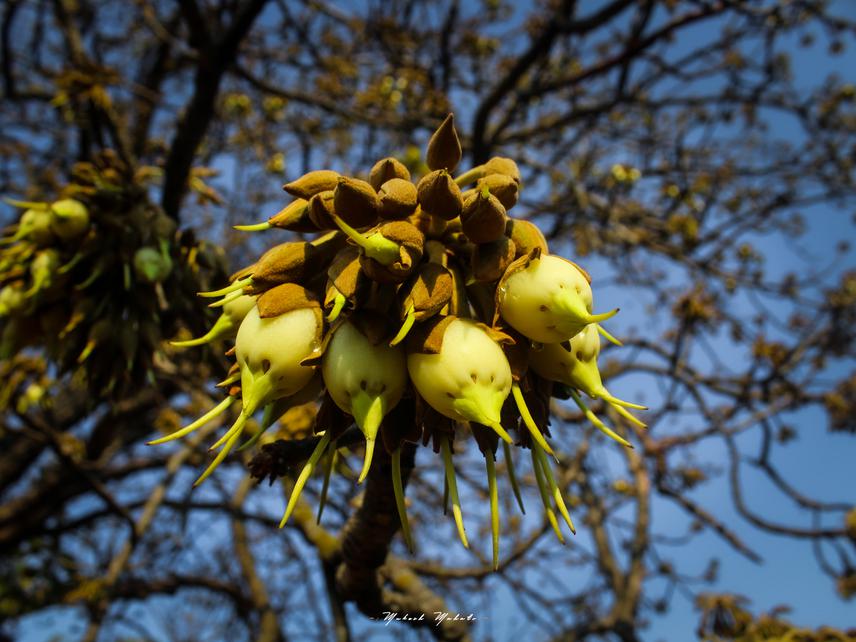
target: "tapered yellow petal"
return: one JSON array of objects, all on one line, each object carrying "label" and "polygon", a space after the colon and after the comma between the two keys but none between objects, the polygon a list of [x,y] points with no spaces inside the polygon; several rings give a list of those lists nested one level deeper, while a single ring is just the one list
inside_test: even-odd
[{"label": "tapered yellow petal", "polygon": [[598,392],[597,397],[601,398],[613,405],[640,410],[648,410],[646,406],[622,400],[615,397],[609,393],[605,389]]},{"label": "tapered yellow petal", "polygon": [[623,348],[623,343],[618,339],[611,334],[605,329],[601,325],[597,324],[597,331],[606,339],[615,345]]},{"label": "tapered yellow petal", "polygon": [[404,493],[401,474],[400,460],[401,452],[399,447],[392,454],[392,475],[394,495],[402,529],[402,535],[410,552],[414,553],[414,546],[407,516]]},{"label": "tapered yellow petal", "polygon": [[326,319],[329,323],[333,323],[339,316],[347,300],[345,296],[340,293],[336,293],[334,301],[334,304],[331,310]]},{"label": "tapered yellow petal", "polygon": [[444,439],[441,442],[441,453],[443,458],[446,478],[448,483],[449,495],[451,502],[453,515],[457,528],[459,536],[465,548],[469,548],[468,542],[463,521],[462,512],[457,487],[455,474],[450,450],[448,440]]},{"label": "tapered yellow petal", "polygon": [[236,399],[230,395],[224,399],[216,406],[187,426],[167,436],[147,442],[148,445],[157,445],[181,438],[194,431],[218,416],[227,410]]},{"label": "tapered yellow petal", "polygon": [[310,456],[300,473],[296,481],[288,502],[284,515],[279,525],[280,529],[284,527],[295,507],[300,495],[314,468],[320,458],[326,449],[330,441],[329,433],[325,433]]},{"label": "tapered yellow petal", "polygon": [[399,330],[393,339],[389,343],[390,346],[394,346],[401,342],[407,336],[415,321],[415,314],[414,307],[411,305],[408,309],[406,316]]},{"label": "tapered yellow petal", "polygon": [[512,386],[512,393],[520,415],[534,440],[547,452],[555,457],[552,449],[546,441],[543,435],[536,425],[526,404],[521,390],[518,384],[515,382]]},{"label": "tapered yellow petal", "polygon": [[197,292],[198,296],[206,298],[214,298],[221,297],[240,289],[252,283],[252,276],[240,279],[219,290],[204,292]]},{"label": "tapered yellow petal", "polygon": [[550,492],[562,516],[572,533],[576,534],[576,531],[563,498],[561,491],[556,482],[548,461],[543,451],[539,448],[537,444],[533,444],[533,450],[534,456],[538,459]]},{"label": "tapered yellow petal", "polygon": [[209,452],[217,449],[224,445],[228,441],[236,434],[240,436],[243,432],[244,427],[248,418],[249,417],[242,412],[241,414],[228,431],[221,436],[214,444],[209,447]]},{"label": "tapered yellow petal", "polygon": [[570,390],[572,398],[580,409],[591,423],[605,434],[625,446],[632,448],[632,445],[625,439],[608,427],[590,410],[576,391]]},{"label": "tapered yellow petal", "polygon": [[612,407],[623,417],[627,420],[641,428],[647,428],[647,424],[646,424],[633,415],[623,407],[620,405],[611,403]]},{"label": "tapered yellow petal", "polygon": [[503,442],[502,445],[507,469],[510,482],[514,496],[521,511],[521,513],[525,514],[525,508],[523,503],[519,485],[518,483],[510,446],[507,442]]},{"label": "tapered yellow petal", "polygon": [[233,229],[240,231],[249,232],[264,231],[271,228],[270,223],[266,221],[261,223],[254,224],[236,225],[233,226]]},{"label": "tapered yellow petal", "polygon": [[237,372],[232,375],[221,381],[216,384],[216,387],[224,387],[240,381],[241,377],[241,372]]},{"label": "tapered yellow petal", "polygon": [[[241,435],[241,430],[239,429],[233,432],[234,426],[233,427],[231,436],[226,442],[221,450],[200,477],[194,482],[193,486],[196,487],[206,480],[211,474],[222,462],[229,453]],[[235,426],[242,426],[245,419],[245,415],[240,415],[236,421]]]},{"label": "tapered yellow petal", "polygon": [[273,416],[275,405],[276,407],[275,401],[265,406],[261,424],[255,434],[238,448],[236,452],[242,452],[254,446],[260,439],[267,430],[267,429],[271,427],[275,420]]},{"label": "tapered yellow petal", "polygon": [[325,469],[321,493],[319,499],[319,504],[316,519],[316,524],[320,524],[321,519],[326,503],[330,480],[332,473],[335,469],[338,458],[338,451],[334,448],[328,459],[327,465]]},{"label": "tapered yellow petal", "polygon": [[170,341],[171,345],[177,347],[193,347],[206,344],[212,342],[231,331],[233,327],[231,319],[225,315],[221,315],[215,322],[209,331],[204,335],[200,337],[183,341]]},{"label": "tapered yellow petal", "polygon": [[215,308],[222,307],[231,302],[243,296],[243,292],[240,290],[236,290],[226,295],[220,300],[212,303],[207,306],[210,308]]},{"label": "tapered yellow petal", "polygon": [[383,395],[371,396],[361,390],[352,400],[352,410],[355,421],[364,434],[366,441],[366,446],[363,466],[357,482],[362,483],[370,470],[377,432],[385,414],[385,401]]},{"label": "tapered yellow petal", "polygon": [[536,479],[536,481],[545,511],[549,522],[559,542],[563,544],[565,543],[564,537],[561,532],[551,501],[544,475],[534,449],[531,452],[533,469]]},{"label": "tapered yellow petal", "polygon": [[486,471],[487,472],[490,510],[491,518],[492,550],[493,568],[497,571],[499,564],[499,520],[498,495],[495,466],[494,455],[492,451],[488,449],[485,453]]},{"label": "tapered yellow petal", "polygon": [[619,311],[619,307],[605,313],[595,314],[590,314],[587,319],[589,323],[599,323],[603,321],[607,320],[615,316]]}]

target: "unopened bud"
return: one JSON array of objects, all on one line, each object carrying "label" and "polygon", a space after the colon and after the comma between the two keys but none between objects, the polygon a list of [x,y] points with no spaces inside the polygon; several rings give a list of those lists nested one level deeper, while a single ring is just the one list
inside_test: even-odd
[{"label": "unopened bud", "polygon": [[385,220],[397,220],[406,218],[414,212],[418,204],[417,199],[417,189],[410,181],[398,178],[394,178],[387,181],[379,189],[380,203],[379,216]]},{"label": "unopened bud", "polygon": [[454,126],[454,116],[450,113],[434,133],[430,139],[427,147],[426,160],[429,169],[434,170],[444,169],[452,173],[460,162],[462,155],[460,140]]},{"label": "unopened bud", "polygon": [[382,185],[388,181],[395,178],[410,181],[410,173],[405,165],[398,160],[392,157],[388,157],[380,160],[371,169],[369,178],[369,182],[375,190],[379,191]]},{"label": "unopened bud", "polygon": [[478,244],[496,241],[504,235],[506,224],[506,211],[500,201],[485,188],[477,191],[469,196],[463,205],[463,209],[461,213],[461,222],[463,231],[469,240]]},{"label": "unopened bud", "polygon": [[514,241],[516,252],[515,258],[528,255],[537,248],[543,254],[548,254],[548,247],[546,239],[540,229],[534,224],[527,220],[513,218],[509,217],[506,227],[506,235]]},{"label": "unopened bud", "polygon": [[256,294],[282,283],[292,283],[300,281],[309,273],[309,263],[316,253],[315,247],[310,242],[287,242],[274,247],[263,255],[255,265],[251,275],[252,281],[251,292]]},{"label": "unopened bud", "polygon": [[335,189],[339,178],[339,174],[331,170],[317,170],[305,174],[293,182],[288,183],[283,186],[284,190],[293,196],[308,200],[316,194],[326,191]]},{"label": "unopened bud", "polygon": [[330,284],[349,301],[353,302],[358,292],[367,282],[367,278],[361,269],[359,259],[361,252],[359,246],[348,245],[340,250],[331,263],[327,271],[327,276]]},{"label": "unopened bud", "polygon": [[501,174],[490,174],[477,181],[475,190],[481,190],[487,187],[490,193],[496,197],[505,208],[507,210],[512,208],[518,202],[519,192],[519,183],[509,176]]},{"label": "unopened bud", "polygon": [[520,172],[516,162],[509,158],[499,157],[493,157],[483,165],[485,175],[495,174],[499,174],[511,177],[519,186],[521,182]]},{"label": "unopened bud", "polygon": [[418,272],[411,276],[400,288],[398,294],[400,302],[400,318],[403,323],[397,335],[390,343],[394,345],[403,340],[414,323],[428,318],[438,313],[451,300],[454,288],[452,276],[448,269],[438,263],[428,262],[421,265]]},{"label": "unopened bud", "polygon": [[310,197],[308,206],[309,210],[308,215],[313,224],[319,229],[325,230],[337,228],[333,217],[335,213],[334,202],[334,190],[325,190]]},{"label": "unopened bud", "polygon": [[424,213],[449,221],[461,215],[463,202],[460,188],[445,169],[432,172],[424,176],[417,185],[418,201]]},{"label": "unopened bud", "polygon": [[376,223],[380,202],[374,188],[367,181],[346,177],[340,177],[334,192],[333,209],[340,218],[353,227],[357,228],[370,226]]},{"label": "unopened bud", "polygon": [[271,227],[275,227],[296,232],[317,232],[319,229],[310,218],[309,211],[309,204],[307,200],[299,197],[276,214],[268,219],[268,223]]}]

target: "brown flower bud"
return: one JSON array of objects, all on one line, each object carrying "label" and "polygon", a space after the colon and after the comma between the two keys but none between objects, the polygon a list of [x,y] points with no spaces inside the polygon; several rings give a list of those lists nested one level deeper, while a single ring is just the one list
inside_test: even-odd
[{"label": "brown flower bud", "polygon": [[309,200],[309,210],[308,215],[311,221],[320,229],[339,229],[331,217],[331,212],[335,212],[334,205],[334,190],[327,190],[314,195]]},{"label": "brown flower bud", "polygon": [[440,264],[428,262],[421,265],[418,271],[411,276],[401,287],[398,294],[401,302],[400,317],[403,321],[412,307],[415,321],[421,321],[439,312],[450,301],[453,290],[453,283],[451,273]]},{"label": "brown flower bud", "polygon": [[477,244],[492,242],[497,240],[504,235],[506,224],[506,214],[505,209],[498,199],[485,189],[472,194],[464,203],[461,215],[462,230],[470,241]]},{"label": "brown flower bud", "polygon": [[501,157],[493,157],[483,165],[486,176],[492,174],[506,175],[514,179],[519,185],[521,182],[521,178],[518,166],[512,159]]},{"label": "brown flower bud", "polygon": [[533,249],[539,248],[543,254],[548,254],[548,246],[545,237],[539,228],[534,224],[529,221],[520,219],[509,218],[506,227],[506,235],[514,242],[516,250],[516,258],[530,254]]},{"label": "brown flower bud", "polygon": [[307,264],[316,252],[315,248],[308,242],[287,242],[270,249],[259,259],[251,273],[252,281],[249,294],[257,294],[281,284],[298,282],[302,280],[310,273],[307,269]]},{"label": "brown flower bud", "polygon": [[312,308],[317,309],[320,318],[320,303],[317,297],[309,290],[295,283],[284,283],[270,289],[259,296],[256,303],[260,319],[276,317],[294,310],[306,308]]},{"label": "brown flower bud", "polygon": [[471,256],[471,266],[473,277],[477,282],[491,282],[500,279],[507,268],[513,261],[515,257],[515,243],[505,235],[496,241],[476,245]]},{"label": "brown flower bud", "polygon": [[319,228],[313,223],[309,215],[309,204],[307,200],[298,198],[273,216],[268,219],[268,223],[271,227],[275,227],[296,232],[317,232]]},{"label": "brown flower bud", "polygon": [[460,188],[451,177],[447,171],[442,169],[433,171],[422,178],[417,186],[418,200],[422,210],[430,215],[444,219],[448,221],[460,216],[463,202]]},{"label": "brown flower bud", "polygon": [[411,223],[404,221],[393,221],[380,224],[371,235],[376,233],[399,246],[399,258],[387,266],[364,254],[360,255],[360,264],[364,271],[372,280],[382,283],[398,283],[404,281],[411,273],[422,257],[424,241],[424,235]]},{"label": "brown flower bud", "polygon": [[490,174],[481,179],[477,182],[476,189],[480,190],[487,187],[491,193],[498,199],[507,210],[512,208],[518,201],[519,189],[519,185],[513,177],[501,174]]},{"label": "brown flower bud", "polygon": [[444,169],[452,173],[458,165],[462,156],[461,144],[454,126],[454,116],[450,113],[430,138],[427,149],[426,160],[429,169],[433,170]]},{"label": "brown flower bud", "polygon": [[317,170],[305,174],[296,180],[284,185],[283,189],[291,195],[308,200],[317,193],[335,189],[339,178],[339,174],[331,170]]},{"label": "brown flower bud", "polygon": [[334,192],[334,211],[340,218],[353,227],[357,228],[370,226],[376,223],[379,204],[378,196],[374,189],[368,182],[348,177],[340,177]]},{"label": "brown flower bud", "polygon": [[393,157],[389,157],[380,160],[373,166],[370,172],[369,182],[375,190],[379,190],[382,185],[393,178],[399,178],[407,181],[411,180],[409,171],[405,165]]},{"label": "brown flower bud", "polygon": [[395,220],[407,218],[414,212],[417,206],[417,189],[410,181],[398,178],[394,178],[387,181],[379,189],[380,203],[379,215],[383,220]]},{"label": "brown flower bud", "polygon": [[366,287],[370,281],[362,270],[359,262],[360,248],[352,245],[348,245],[337,253],[327,271],[328,280],[324,305],[325,309],[333,309],[336,304],[336,300],[338,296],[344,297],[345,301],[339,305],[342,307],[346,301],[352,307],[356,307],[356,300]]}]

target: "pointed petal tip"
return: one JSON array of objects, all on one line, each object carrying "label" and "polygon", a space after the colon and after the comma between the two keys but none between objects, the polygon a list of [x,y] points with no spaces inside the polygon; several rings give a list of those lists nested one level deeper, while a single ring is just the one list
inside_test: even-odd
[{"label": "pointed petal tip", "polygon": [[513,440],[509,434],[505,430],[499,422],[493,422],[488,424],[489,427],[492,428],[501,439],[510,445],[513,445]]},{"label": "pointed petal tip", "polygon": [[164,444],[175,439],[180,435],[171,434],[166,436],[162,437],[146,442],[146,446],[155,446]]},{"label": "pointed petal tip", "polygon": [[612,405],[639,410],[648,410],[649,407],[620,399],[605,391],[597,395],[599,396]]},{"label": "pointed petal tip", "polygon": [[362,469],[358,478],[357,483],[360,484],[364,481],[367,476],[370,469],[373,458],[373,453],[375,445],[375,439],[366,439],[366,451],[364,457]]},{"label": "pointed petal tip", "polygon": [[265,222],[254,224],[241,224],[232,226],[234,230],[245,232],[266,231],[264,230],[270,229],[271,225],[269,222],[265,221]]},{"label": "pointed petal tip", "polygon": [[610,333],[601,325],[597,323],[597,330],[599,334],[605,338],[610,342],[619,347],[623,347],[624,346],[623,342],[614,336]]},{"label": "pointed petal tip", "polygon": [[199,337],[193,339],[178,341],[169,341],[169,344],[174,347],[182,348],[187,347],[194,347],[205,344],[207,342],[205,337]]},{"label": "pointed petal tip", "polygon": [[593,314],[589,314],[589,323],[599,323],[603,321],[607,320],[613,317],[620,312],[620,308],[616,308],[605,313]]}]

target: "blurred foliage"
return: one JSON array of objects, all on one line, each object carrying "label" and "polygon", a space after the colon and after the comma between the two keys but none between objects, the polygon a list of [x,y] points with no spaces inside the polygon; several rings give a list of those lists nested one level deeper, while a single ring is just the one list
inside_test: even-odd
[{"label": "blurred foliage", "polygon": [[[224,270],[222,251],[208,243],[198,243],[191,232],[177,233],[175,221],[149,202],[147,184],[159,170],[144,166],[134,172],[107,149],[90,162],[78,162],[71,169],[71,182],[62,188],[54,202],[11,202],[24,211],[0,249],[0,299],[5,303],[0,310],[0,358],[8,359],[27,347],[40,347],[61,374],[80,372],[94,401],[127,395],[132,389],[154,381],[153,367],[164,338],[173,336],[180,325],[198,327],[205,316],[193,299],[195,293],[209,285],[212,277],[222,279]],[[32,383],[26,394],[31,403],[39,401]]]}]

